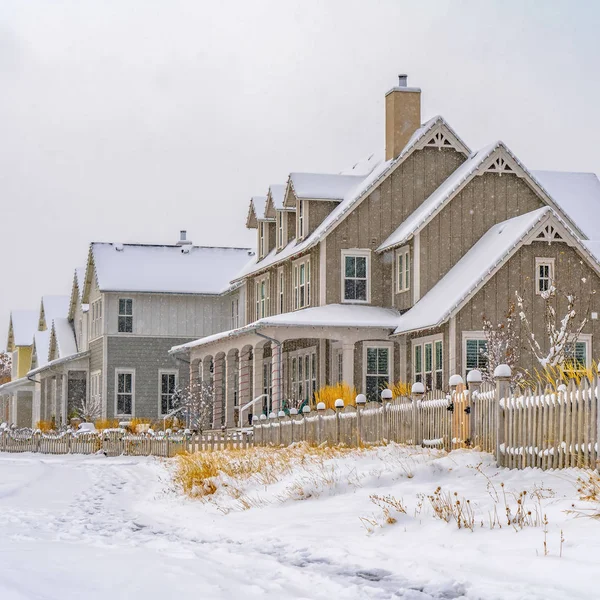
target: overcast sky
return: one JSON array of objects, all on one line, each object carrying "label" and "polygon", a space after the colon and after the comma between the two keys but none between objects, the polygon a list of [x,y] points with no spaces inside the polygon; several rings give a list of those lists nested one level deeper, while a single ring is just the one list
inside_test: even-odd
[{"label": "overcast sky", "polygon": [[183,228],[197,245],[253,245],[254,234],[244,229],[249,196],[266,193],[269,183],[284,183],[290,171],[336,172],[384,146],[384,94],[396,82],[399,71],[409,73],[409,84],[423,88],[423,119],[441,113],[473,149],[501,138],[529,168],[599,172],[600,2],[506,1],[302,1],[99,0],[47,1],[1,0],[0,9],[0,242],[4,257],[0,289],[0,348],[4,346],[10,308],[37,308],[41,294],[69,294],[74,267],[84,265],[90,241],[174,243]]}]

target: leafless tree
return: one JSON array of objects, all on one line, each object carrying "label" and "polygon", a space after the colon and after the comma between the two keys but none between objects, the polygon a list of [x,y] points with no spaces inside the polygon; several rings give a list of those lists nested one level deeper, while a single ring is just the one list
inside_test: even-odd
[{"label": "leafless tree", "polygon": [[[559,366],[567,360],[588,320],[589,306],[583,310],[583,317],[578,317],[576,295],[559,292],[553,284],[547,291],[541,293],[544,303],[544,329],[546,335],[547,349],[544,349],[546,343],[540,344],[535,337],[523,298],[520,294],[516,292],[517,303],[520,318],[525,330],[525,337],[532,352],[540,364],[542,368]],[[554,306],[557,297],[564,297],[568,303],[565,314],[559,317]]]},{"label": "leafless tree", "polygon": [[515,304],[511,303],[508,310],[505,315],[503,320],[495,324],[489,319],[484,316],[483,323],[483,329],[486,340],[486,348],[480,352],[485,359],[487,367],[483,374],[484,380],[492,382],[494,372],[497,366],[501,364],[506,364],[511,367],[513,382],[517,382],[522,376],[518,369],[520,353],[518,334],[516,328],[516,311]]},{"label": "leafless tree", "polygon": [[189,385],[177,389],[173,398],[173,403],[174,409],[182,408],[180,415],[185,422],[187,427],[201,431],[205,429],[210,429],[213,415],[214,391],[214,387],[212,379],[207,380],[200,380],[192,381]]},{"label": "leafless tree", "polygon": [[99,419],[102,414],[102,407],[99,399],[90,397],[87,401],[85,398],[81,400],[76,410],[78,417],[87,422],[93,422]]},{"label": "leafless tree", "polygon": [[12,359],[10,355],[11,354],[0,352],[0,384],[7,382],[11,379],[12,365]]}]

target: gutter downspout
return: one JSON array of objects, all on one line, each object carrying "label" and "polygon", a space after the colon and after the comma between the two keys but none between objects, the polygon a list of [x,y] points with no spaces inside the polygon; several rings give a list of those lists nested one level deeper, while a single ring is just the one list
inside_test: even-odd
[{"label": "gutter downspout", "polygon": [[276,339],[261,333],[257,330],[253,332],[258,336],[262,338],[266,339],[274,343],[279,347],[278,366],[279,377],[278,388],[279,399],[280,403],[279,410],[283,410],[283,401],[282,378],[282,367],[283,343]]}]

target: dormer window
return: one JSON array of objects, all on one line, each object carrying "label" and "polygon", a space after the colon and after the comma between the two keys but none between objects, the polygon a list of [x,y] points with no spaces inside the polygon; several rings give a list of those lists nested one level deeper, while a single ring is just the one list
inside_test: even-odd
[{"label": "dormer window", "polygon": [[409,247],[408,246],[398,249],[396,255],[396,290],[398,293],[410,290],[410,254]]},{"label": "dormer window", "polygon": [[268,224],[263,221],[259,221],[259,258],[263,258],[267,254],[268,248]]},{"label": "dormer window", "polygon": [[283,248],[284,244],[284,216],[285,216],[283,211],[277,211],[277,245],[278,249]]},{"label": "dormer window", "polygon": [[297,221],[297,237],[300,241],[305,237],[306,218],[306,208],[304,200],[299,200],[298,204]]}]

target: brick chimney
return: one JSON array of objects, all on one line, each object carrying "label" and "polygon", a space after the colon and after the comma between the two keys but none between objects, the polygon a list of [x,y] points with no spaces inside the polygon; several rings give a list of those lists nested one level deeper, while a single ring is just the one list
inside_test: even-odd
[{"label": "brick chimney", "polygon": [[386,107],[386,160],[396,158],[404,148],[412,135],[421,125],[421,88],[407,88],[407,75],[403,74],[399,77],[399,84],[387,92],[385,99]]}]

